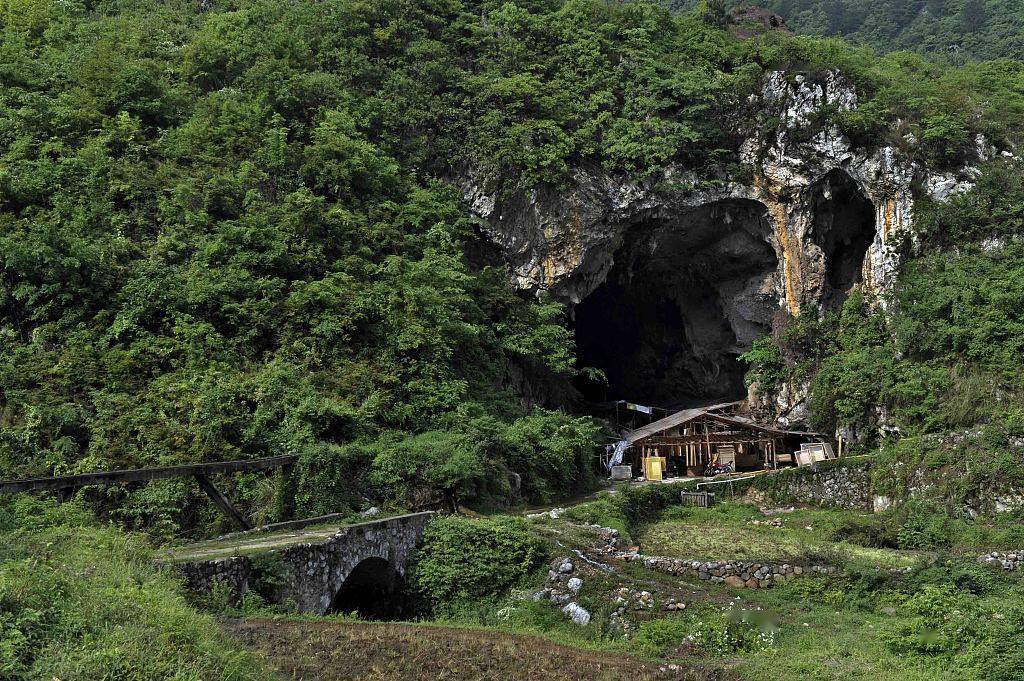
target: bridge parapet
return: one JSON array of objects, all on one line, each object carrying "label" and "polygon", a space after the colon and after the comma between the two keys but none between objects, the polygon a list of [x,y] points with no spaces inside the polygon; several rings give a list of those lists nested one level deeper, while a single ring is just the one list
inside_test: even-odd
[{"label": "bridge parapet", "polygon": [[[300,613],[325,614],[331,610],[338,592],[360,564],[373,558],[373,570],[390,570],[403,577],[409,559],[434,512],[423,512],[312,532],[302,532],[284,537],[281,541],[248,536],[231,545],[184,550],[172,557],[171,564],[184,575],[187,587],[197,593],[210,592],[218,584],[228,588],[233,602],[237,602],[249,590],[255,588],[266,601],[277,604],[293,602]],[[388,577],[381,575],[381,584],[387,583]]]}]

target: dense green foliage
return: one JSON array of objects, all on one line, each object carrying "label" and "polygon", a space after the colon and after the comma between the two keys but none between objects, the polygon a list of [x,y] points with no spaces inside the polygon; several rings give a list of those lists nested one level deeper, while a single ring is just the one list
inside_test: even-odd
[{"label": "dense green foliage", "polygon": [[302,517],[326,514],[340,508],[357,508],[367,496],[402,508],[442,503],[452,509],[460,503],[485,504],[512,501],[520,497],[541,504],[591,488],[595,484],[594,447],[600,432],[592,419],[568,417],[559,412],[535,409],[532,413],[509,423],[487,415],[409,436],[391,432],[371,441],[360,441],[302,455],[296,467],[295,513]]},{"label": "dense green foliage", "polygon": [[[797,138],[835,122],[859,144],[896,144],[914,160],[952,167],[971,157],[979,132],[1000,150],[1020,142],[1024,123],[1024,65],[1006,60],[949,68],[903,52],[883,57],[837,40],[769,34],[744,42],[729,35],[713,10],[674,16],[652,4],[577,0],[365,0],[196,2],[7,0],[0,5],[0,465],[4,478],[293,453],[300,457],[291,476],[242,475],[220,482],[256,521],[364,508],[554,501],[593,486],[598,426],[531,397],[565,395],[578,368],[562,305],[514,292],[461,198],[470,182],[504,195],[566,184],[574,167],[592,166],[646,180],[674,162],[699,171],[735,170],[737,131],[754,123],[769,132],[781,122],[745,105],[766,71],[780,68],[815,79],[836,68],[857,88],[861,105],[853,111],[823,111]],[[816,425],[874,436],[882,409],[910,436],[986,423],[979,433],[952,446],[924,438],[888,445],[879,459],[950,477],[949,502],[994,480],[1024,482],[1024,466],[1010,439],[1024,434],[1019,367],[1022,354],[1024,175],[1015,164],[989,166],[974,189],[945,205],[917,204],[918,255],[908,260],[884,315],[855,295],[838,311],[808,310],[773,339],[761,339],[746,357],[759,384],[808,379]],[[97,523],[76,504],[55,510],[24,501],[0,509],[0,676],[39,678],[245,678],[262,675],[260,661],[225,644],[210,620],[187,607],[174,580],[154,568],[145,542]],[[994,612],[1021,592],[971,565],[925,565],[901,581],[853,575],[837,595],[820,587],[803,601],[873,612],[885,601],[898,612],[885,637],[890,652],[986,678],[1012,678],[1021,655],[1004,644],[1023,635],[1020,608]],[[438,615],[494,603],[539,574],[549,549],[520,519],[434,519],[408,576],[413,589]],[[824,13],[793,0],[780,1],[799,29],[850,35],[887,51],[927,32],[932,52],[946,53],[953,20],[969,21],[959,56],[1011,56],[1019,20],[1007,2],[913,0],[889,4],[838,2]],[[830,538],[881,547],[952,550],[981,544],[1011,546],[1021,537],[1013,525],[980,530],[928,501],[868,521],[854,520],[825,528]],[[162,537],[222,529],[188,481],[171,480],[131,489],[88,490],[80,501],[112,518]],[[689,635],[705,653],[756,655],[771,647],[760,624],[710,612],[641,628],[635,649],[660,656]],[[654,485],[627,489],[565,516],[635,532],[677,500],[681,485]],[[579,600],[606,624],[613,606],[599,606],[600,575],[588,576]],[[514,611],[570,626],[549,604],[517,599]],[[264,565],[247,608],[276,572]],[[890,31],[877,19],[899,9]],[[975,22],[967,9],[981,6],[989,13]],[[893,495],[908,478],[891,476]],[[927,19],[944,8],[953,19]]]},{"label": "dense green foliage", "polygon": [[188,680],[273,678],[255,655],[230,643],[210,616],[198,614],[187,605],[177,581],[152,565],[152,552],[141,538],[127,536],[118,530],[96,524],[87,513],[72,505],[57,507],[27,499],[0,506],[0,679],[61,679],[120,680],[177,679]]},{"label": "dense green foliage", "polygon": [[548,544],[533,534],[521,518],[499,517],[492,519],[473,519],[457,516],[445,516],[432,519],[425,531],[422,544],[408,573],[409,582],[413,591],[421,597],[428,608],[441,613],[470,603],[491,600],[503,595],[532,576],[543,564],[547,556]]},{"label": "dense green foliage", "polygon": [[[738,2],[709,2],[713,6],[736,6],[759,5],[782,15],[791,29],[801,34],[844,38],[855,44],[867,44],[879,52],[914,51],[944,61],[961,64],[969,60],[987,60],[1003,58],[1024,59],[1024,15],[1017,0],[761,0],[757,2],[742,0]],[[664,5],[677,9],[688,9],[699,4],[696,0],[664,0]]]},{"label": "dense green foliage", "polygon": [[[561,305],[516,295],[500,268],[493,268],[457,186],[467,178],[501,193],[564,183],[571,167],[591,164],[643,178],[674,162],[700,169],[736,162],[737,126],[746,121],[773,125],[742,106],[766,69],[785,68],[815,77],[838,67],[862,90],[863,106],[838,118],[846,131],[870,140],[892,139],[938,163],[953,163],[968,153],[979,131],[1002,147],[1024,130],[1024,76],[1019,65],[998,62],[949,71],[904,55],[883,60],[838,42],[772,35],[742,43],[700,14],[674,17],[651,4],[586,0],[397,2],[393,0],[219,2],[203,11],[194,3],[20,1],[3,5],[0,83],[0,468],[17,475],[59,474],[110,468],[295,453],[303,460],[290,489],[261,476],[239,476],[228,492],[262,521],[293,512],[345,511],[371,503],[507,500],[515,472],[528,499],[545,500],[583,488],[590,480],[592,425],[525,404],[516,393],[563,395],[577,368]],[[207,528],[217,522],[209,505],[189,503],[198,490],[179,480],[88,494],[95,504],[133,526]]]},{"label": "dense green foliage", "polygon": [[[392,455],[404,435],[492,417],[509,429],[510,451],[522,459],[531,445],[557,470],[528,482],[530,495],[541,497],[585,481],[590,460],[579,455],[586,426],[547,412],[531,418],[504,384],[510,367],[540,383],[573,372],[571,341],[554,304],[523,301],[511,291],[501,271],[472,265],[465,254],[474,239],[472,227],[452,188],[421,173],[428,147],[437,162],[446,161],[443,130],[423,117],[446,116],[438,88],[463,86],[472,75],[456,67],[465,17],[452,7],[420,7],[399,30],[391,22],[392,5],[263,3],[199,15],[193,5],[35,4],[40,19],[26,26],[6,15],[3,44],[0,199],[0,469],[26,475],[294,453],[323,465],[344,466],[354,442],[374,461],[380,478],[421,477],[446,489],[475,483],[468,459],[432,464],[424,435],[402,463]],[[209,524],[213,518],[185,516],[190,486],[171,481],[126,494],[112,490],[103,502],[129,523],[167,526]],[[255,476],[241,479],[233,495],[247,506],[271,509],[274,490]],[[557,442],[549,452],[531,431],[560,432],[563,425],[576,434],[571,454]],[[438,438],[458,439],[480,459],[483,445],[443,432]],[[480,122],[469,107],[456,118]],[[565,471],[566,456],[584,470]]]}]

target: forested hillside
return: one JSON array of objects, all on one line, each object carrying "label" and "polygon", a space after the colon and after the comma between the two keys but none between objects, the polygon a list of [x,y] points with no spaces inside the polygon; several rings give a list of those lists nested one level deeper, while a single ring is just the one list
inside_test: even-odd
[{"label": "forested hillside", "polygon": [[[868,301],[851,283],[841,310],[805,306],[795,318],[780,307],[771,329],[744,357],[762,394],[797,386],[805,391],[810,425],[873,453],[885,500],[896,505],[871,517],[859,509],[802,509],[784,523],[756,507],[666,508],[682,490],[667,484],[630,486],[567,511],[431,524],[408,572],[417,615],[558,638],[592,652],[595,669],[639,668],[625,651],[652,662],[651,678],[1019,678],[1024,629],[1018,576],[977,563],[980,552],[1020,550],[1020,495],[1000,497],[1003,518],[974,518],[962,501],[995,483],[1024,488],[1024,67],[1020,10],[1009,0],[781,1],[769,6],[787,16],[791,27],[871,44],[880,52],[914,47],[960,67],[908,52],[883,55],[838,39],[771,31],[743,40],[724,24],[724,4],[676,13],[646,0],[8,0],[0,3],[0,479],[292,454],[299,456],[291,477],[242,474],[216,481],[255,523],[332,513],[554,505],[594,490],[608,425],[588,414],[573,381],[601,372],[579,365],[571,309],[538,290],[516,290],[488,225],[467,207],[466,184],[495,198],[571,187],[576,169],[660,187],[685,174],[696,186],[755,183],[740,144],[754,130],[762,139],[825,140],[900,158],[911,174],[962,188],[941,201],[915,196],[912,233],[886,235],[898,256],[891,289]],[[0,678],[267,679],[266,659],[216,632],[198,606],[234,618],[271,613],[256,587],[271,592],[284,576],[272,558],[253,573],[251,598],[233,602],[221,591],[187,602],[180,581],[151,565],[168,546],[229,528],[190,479],[84,490],[63,506],[48,497],[0,500]],[[748,559],[748,548],[766,568],[822,567],[794,584],[759,570],[749,612],[725,579],[658,575],[618,550],[658,536],[673,561]],[[848,87],[852,105],[810,107],[787,122],[757,105],[765,81]],[[466,647],[406,642],[380,677],[466,673]],[[267,656],[290,656],[291,669],[332,669],[320,632],[345,622],[307,618],[294,628],[316,634],[315,652],[266,641]],[[544,678],[511,645],[510,678]],[[383,647],[371,634],[347,662],[359,666]],[[469,661],[494,675],[492,638],[477,640],[482,660]],[[933,499],[909,494],[925,472],[939,479]],[[875,237],[874,206],[866,198],[869,239]]]},{"label": "forested hillside", "polygon": [[[726,0],[708,3],[718,7],[758,5],[780,14],[792,30],[805,35],[842,37],[855,44],[867,45],[879,52],[910,51],[926,54],[947,63],[962,64],[972,60],[987,60],[1003,58],[1024,59],[1024,6],[1017,0],[771,0],[735,3]],[[694,0],[667,0],[666,5],[678,10],[688,10],[699,4]]]},{"label": "forested hillside", "polygon": [[[843,69],[864,93],[865,104],[838,121],[858,139],[922,140],[916,151],[940,166],[968,155],[978,132],[1004,147],[1024,129],[1024,68],[1006,62],[948,71],[905,57],[886,61],[839,44],[775,35],[741,43],[698,14],[675,17],[648,4],[608,4],[594,0],[519,5],[492,3],[219,2],[203,11],[193,3],[103,2],[88,5],[33,0],[5,6],[0,113],[0,312],[0,463],[12,475],[64,474],[99,469],[293,453],[302,456],[297,504],[304,513],[362,505],[361,499],[500,498],[508,493],[506,469],[520,471],[526,497],[541,500],[588,485],[597,428],[590,422],[525,404],[514,394],[517,380],[563,392],[575,370],[572,343],[558,305],[519,296],[489,259],[450,179],[470,168],[498,191],[564,182],[570,166],[584,162],[642,178],[671,162],[698,168],[731,161],[744,100],[767,68]],[[129,524],[201,527],[212,519],[192,516],[188,486],[171,482],[94,500]],[[273,483],[243,477],[233,493],[267,520],[282,512]]]}]

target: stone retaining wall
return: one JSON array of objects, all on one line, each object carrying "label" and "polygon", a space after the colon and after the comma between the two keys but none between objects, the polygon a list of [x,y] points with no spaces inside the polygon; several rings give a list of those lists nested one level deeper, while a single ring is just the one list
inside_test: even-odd
[{"label": "stone retaining wall", "polygon": [[906,479],[897,496],[885,489],[886,485],[873,486],[872,477],[884,482],[891,477],[884,471],[876,471],[877,464],[873,458],[863,457],[819,464],[816,469],[806,468],[785,469],[755,478],[743,484],[749,494],[762,499],[765,503],[807,503],[870,512],[881,512],[898,505],[909,499],[931,500],[957,509],[959,513],[972,517],[988,517],[1024,509],[1024,488],[1012,480],[997,479],[992,481],[975,483],[965,493],[961,490],[950,490],[941,478],[942,472],[920,468],[907,475],[905,471],[899,476]]},{"label": "stone retaining wall", "polygon": [[774,473],[754,479],[749,488],[755,495],[760,494],[777,503],[810,503],[853,510],[873,511],[873,499],[871,491],[871,459],[866,459],[856,463],[830,464],[820,464],[817,469],[803,468],[784,469]]},{"label": "stone retaining wall", "polygon": [[209,561],[182,563],[174,566],[184,576],[186,588],[190,591],[199,594],[212,592],[215,588],[220,587],[228,590],[230,600],[235,603],[248,591],[253,572],[251,561],[248,557],[234,556]]}]

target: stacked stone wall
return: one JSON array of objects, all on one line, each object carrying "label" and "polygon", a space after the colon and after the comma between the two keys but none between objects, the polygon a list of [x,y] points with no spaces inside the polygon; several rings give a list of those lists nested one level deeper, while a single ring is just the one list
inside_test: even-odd
[{"label": "stacked stone wall", "polygon": [[748,489],[756,496],[761,495],[768,501],[779,503],[808,503],[854,510],[871,511],[874,505],[872,493],[871,474],[872,463],[870,459],[853,462],[844,461],[840,464],[828,462],[819,464],[817,468],[797,468],[781,470],[752,480]]},{"label": "stacked stone wall", "polygon": [[738,588],[767,588],[780,583],[804,576],[817,575],[834,575],[838,569],[833,566],[815,564],[809,565],[731,561],[700,561],[657,556],[648,556],[637,553],[624,552],[616,556],[623,560],[640,562],[647,568],[674,575],[687,576],[717,584],[723,584]]}]

